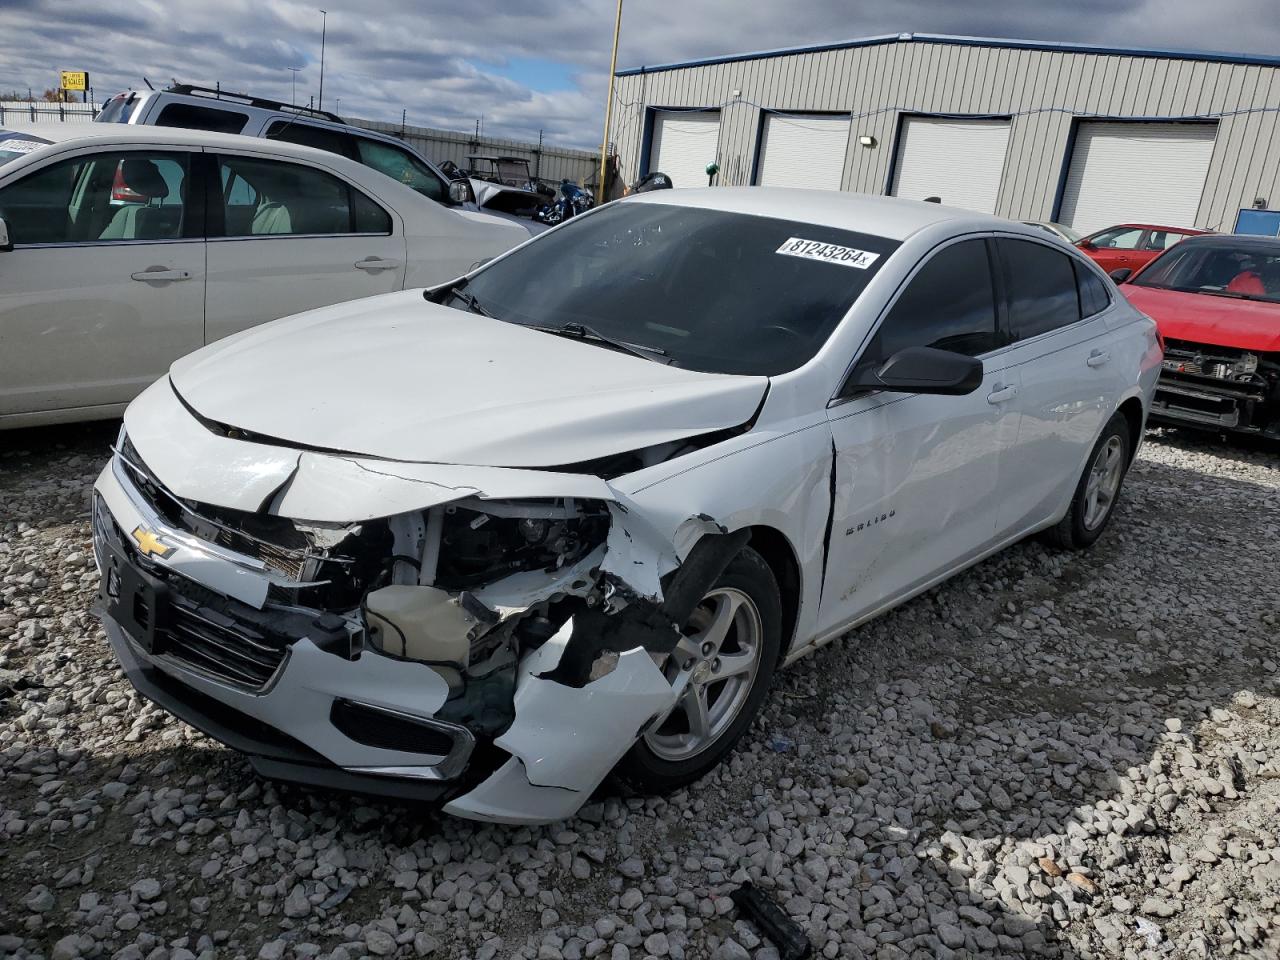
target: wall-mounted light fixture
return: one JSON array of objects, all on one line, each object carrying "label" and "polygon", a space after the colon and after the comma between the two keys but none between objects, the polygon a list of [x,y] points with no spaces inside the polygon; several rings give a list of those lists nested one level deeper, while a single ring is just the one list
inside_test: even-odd
[{"label": "wall-mounted light fixture", "polygon": [[735,98],[741,97],[741,89],[735,89],[731,91],[731,95]]},{"label": "wall-mounted light fixture", "polygon": [[1256,197],[1253,202],[1253,207],[1257,209],[1266,209],[1267,202],[1267,198],[1263,197]]},{"label": "wall-mounted light fixture", "polygon": [[871,135],[860,135],[858,140],[861,145],[868,148],[874,148],[877,144],[877,138]]}]

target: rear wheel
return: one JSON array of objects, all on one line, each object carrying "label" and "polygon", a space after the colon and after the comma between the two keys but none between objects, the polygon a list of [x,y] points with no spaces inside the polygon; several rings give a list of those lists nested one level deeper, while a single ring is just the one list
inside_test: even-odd
[{"label": "rear wheel", "polygon": [[1079,482],[1067,513],[1061,521],[1046,534],[1051,543],[1067,549],[1082,549],[1092,545],[1102,534],[1110,520],[1120,496],[1124,478],[1130,463],[1132,444],[1128,423],[1123,414],[1117,412],[1107,424],[1092,451],[1084,473]]},{"label": "rear wheel", "polygon": [[779,658],[781,611],[778,587],[768,565],[757,552],[745,547],[706,594],[681,632],[683,637],[664,665],[664,673],[676,692],[676,704],[667,716],[650,727],[620,763],[616,771],[621,779],[642,792],[666,792],[696,780],[718,764],[740,738],[760,709]]}]

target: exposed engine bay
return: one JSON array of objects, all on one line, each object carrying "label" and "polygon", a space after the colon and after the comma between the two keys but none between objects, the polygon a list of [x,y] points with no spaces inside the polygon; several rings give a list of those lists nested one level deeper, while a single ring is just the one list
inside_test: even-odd
[{"label": "exposed engine bay", "polygon": [[1280,436],[1280,355],[1247,351],[1237,348],[1167,339],[1160,378],[1152,407],[1152,417],[1172,422],[1226,430]]}]

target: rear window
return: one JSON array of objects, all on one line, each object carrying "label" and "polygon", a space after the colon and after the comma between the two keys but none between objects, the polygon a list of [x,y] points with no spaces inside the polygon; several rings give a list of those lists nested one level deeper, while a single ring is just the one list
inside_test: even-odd
[{"label": "rear window", "polygon": [[237,134],[243,130],[249,119],[248,115],[241,112],[183,103],[171,103],[163,107],[154,125],[201,130],[220,133]]},{"label": "rear window", "polygon": [[141,102],[140,98],[134,93],[116,95],[106,103],[95,119],[95,122],[114,123],[128,123]]}]

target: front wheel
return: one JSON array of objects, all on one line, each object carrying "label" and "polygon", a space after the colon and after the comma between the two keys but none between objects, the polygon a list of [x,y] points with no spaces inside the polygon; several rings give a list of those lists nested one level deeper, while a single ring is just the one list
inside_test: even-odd
[{"label": "front wheel", "polygon": [[1067,513],[1061,521],[1046,533],[1050,542],[1067,549],[1082,549],[1090,546],[1101,536],[1112,516],[1130,463],[1132,444],[1128,423],[1123,414],[1117,413],[1109,421],[1091,452],[1085,471],[1078,484]]},{"label": "front wheel", "polygon": [[648,729],[619,764],[616,773],[624,782],[645,793],[668,792],[700,778],[723,760],[759,711],[779,659],[781,640],[781,608],[778,588],[768,564],[749,546],[736,556],[704,597],[682,631],[683,637],[664,665],[664,673],[678,696],[670,714]]}]

